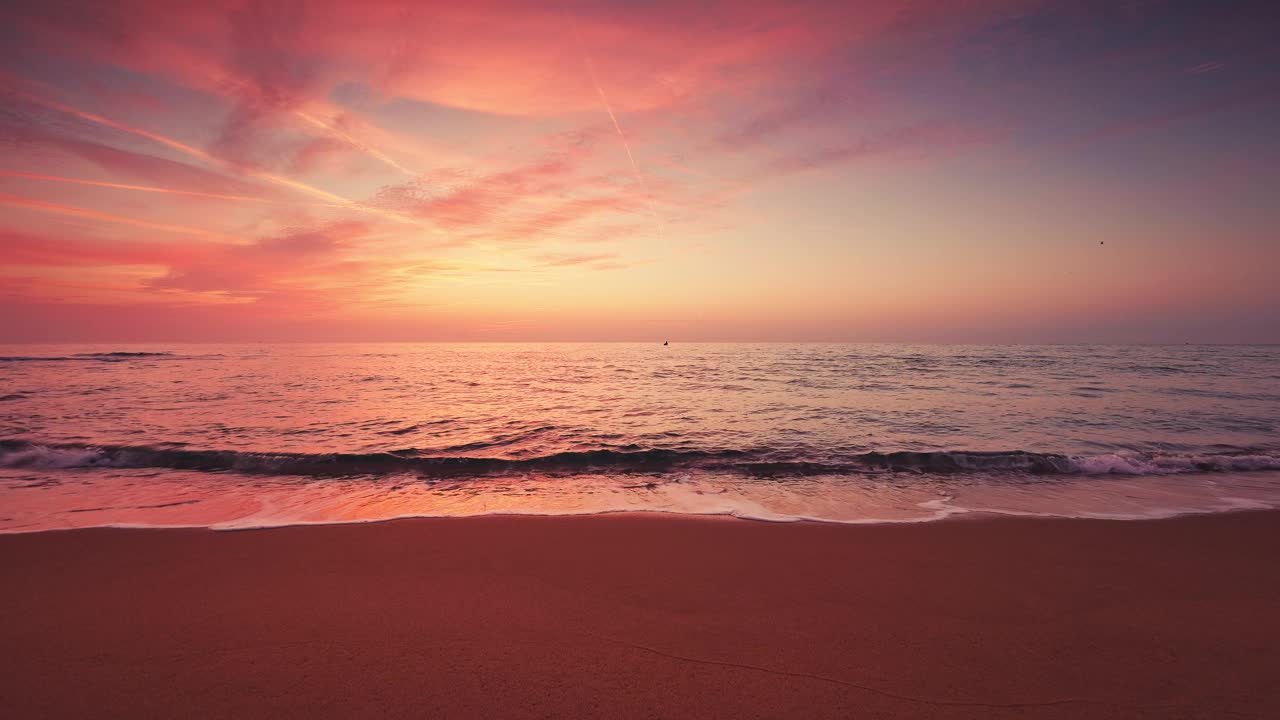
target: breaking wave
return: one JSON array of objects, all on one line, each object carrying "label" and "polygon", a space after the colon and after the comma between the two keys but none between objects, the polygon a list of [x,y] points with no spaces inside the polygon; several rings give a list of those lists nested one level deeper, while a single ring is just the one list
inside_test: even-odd
[{"label": "breaking wave", "polygon": [[662,473],[684,471],[715,471],[767,477],[788,476],[852,475],[879,472],[911,472],[925,474],[1122,475],[1153,475],[1280,470],[1280,455],[1243,451],[1207,453],[1114,453],[1094,455],[1073,455],[1019,451],[997,452],[953,451],[909,452],[870,452],[815,459],[788,456],[769,450],[730,450],[698,451],[632,447],[565,452],[520,459],[426,455],[414,450],[371,453],[326,453],[254,452],[173,447],[46,444],[17,440],[4,440],[0,442],[0,467],[63,468],[150,468],[323,477],[403,474],[455,478],[536,472],[560,475],[600,473]]},{"label": "breaking wave", "polygon": [[66,356],[0,356],[0,362],[54,362],[77,361],[120,362],[134,359],[176,359],[181,357],[171,352],[132,352],[116,351],[112,352],[80,353]]}]

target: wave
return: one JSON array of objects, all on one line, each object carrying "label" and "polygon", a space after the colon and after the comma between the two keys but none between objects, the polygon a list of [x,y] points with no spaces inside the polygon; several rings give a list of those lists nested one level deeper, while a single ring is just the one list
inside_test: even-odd
[{"label": "wave", "polygon": [[175,355],[171,352],[137,352],[116,351],[112,352],[86,353],[80,353],[75,356],[80,357],[93,357],[97,358],[108,357],[130,358],[135,357],[165,357]]},{"label": "wave", "polygon": [[0,356],[0,362],[47,362],[80,361],[119,362],[132,359],[159,358],[179,358],[173,352],[136,352],[114,351],[112,352],[80,353],[64,356]]},{"label": "wave", "polygon": [[1163,453],[1123,453],[1080,455],[1025,452],[924,451],[871,452],[813,459],[782,456],[770,450],[684,450],[629,448],[563,452],[521,459],[423,455],[415,450],[373,453],[304,453],[193,449],[174,447],[47,444],[18,440],[0,440],[0,468],[148,468],[323,477],[406,474],[440,478],[451,478],[536,472],[561,475],[600,473],[666,473],[682,471],[718,471],[766,477],[852,475],[880,472],[908,472],[931,474],[1090,475],[1153,475],[1280,470],[1280,455],[1259,452]]}]

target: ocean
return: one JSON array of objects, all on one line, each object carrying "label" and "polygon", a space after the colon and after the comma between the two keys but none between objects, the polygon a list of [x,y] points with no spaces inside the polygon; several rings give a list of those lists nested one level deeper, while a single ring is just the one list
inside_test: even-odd
[{"label": "ocean", "polygon": [[0,345],[0,533],[101,526],[248,528],[416,517],[516,514],[557,515],[643,511],[734,516],[772,521],[919,522],[972,513],[1127,519],[1280,507],[1280,346],[965,346],[863,344],[436,344]]}]

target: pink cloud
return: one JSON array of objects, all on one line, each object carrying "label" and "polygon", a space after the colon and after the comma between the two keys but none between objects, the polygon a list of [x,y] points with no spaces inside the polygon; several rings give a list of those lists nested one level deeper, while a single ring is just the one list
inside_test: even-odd
[{"label": "pink cloud", "polygon": [[[719,99],[731,101],[789,87],[796,78],[838,58],[845,65],[860,51],[936,32],[957,35],[966,23],[1017,3],[991,0],[957,6],[909,0],[861,3],[803,2],[741,2],[629,4],[583,3],[549,6],[506,0],[457,5],[380,1],[371,2],[247,3],[217,0],[193,6],[149,0],[123,0],[106,8],[86,1],[56,10],[35,5],[15,14],[14,21],[28,33],[32,44],[60,54],[126,67],[225,97],[232,107],[206,150],[235,167],[284,172],[347,175],[360,171],[354,156],[362,154],[401,171],[409,171],[381,151],[351,135],[344,126],[364,122],[350,113],[332,123],[299,118],[309,104],[328,105],[328,94],[342,83],[357,82],[384,98],[402,97],[450,107],[511,116],[565,116],[604,113],[706,112]],[[842,69],[840,81],[760,113],[722,134],[722,145],[761,144],[791,127],[822,125],[833,102],[843,114],[853,97],[864,98],[858,75]],[[433,212],[446,226],[484,212],[488,196],[482,188],[437,202]],[[591,79],[591,67],[612,108],[604,108]],[[302,129],[322,136],[307,140],[288,137]]]},{"label": "pink cloud", "polygon": [[[797,259],[794,216],[834,199],[800,197],[788,183],[801,174],[926,163],[989,146],[1006,137],[1000,123],[1052,117],[1056,109],[1027,102],[1059,92],[1052,79],[1072,77],[1080,85],[1175,68],[1179,80],[1209,87],[1246,67],[1237,55],[1213,53],[1226,67],[1205,71],[1160,47],[1121,48],[1077,63],[1058,59],[1075,51],[1078,39],[1047,24],[1020,23],[1019,0],[851,0],[783,0],[530,3],[518,0],[459,3],[215,0],[192,4],[144,0],[23,2],[6,12],[12,39],[0,80],[8,89],[0,118],[4,206],[18,209],[0,225],[6,291],[14,298],[91,298],[96,289],[164,307],[223,303],[242,307],[244,323],[268,325],[265,318],[425,301],[441,289],[424,278],[502,271],[549,283],[560,269],[613,270],[659,256],[691,261],[666,277],[689,298],[704,298],[708,268],[750,283],[805,265]],[[1082,141],[1104,140],[1270,100],[1264,87],[1252,97],[1231,95],[1158,114],[1138,102],[1091,105],[1062,92],[1066,122],[1097,125]],[[478,305],[509,296],[460,282],[450,285]],[[942,170],[914,202],[946,202]],[[634,305],[635,294],[638,272],[619,281],[618,306]],[[869,225],[895,222],[899,195]],[[1040,59],[1040,74],[1019,74],[1016,61]],[[1013,184],[999,165],[988,165],[983,178]],[[1131,119],[1097,124],[1116,108],[1135,110]],[[750,251],[733,258],[736,237],[750,237]],[[973,31],[993,19],[1009,19],[990,33]],[[779,291],[779,313],[800,308]],[[572,288],[556,288],[557,302],[569,303]],[[1091,12],[1070,10],[1087,30]]]},{"label": "pink cloud", "polygon": [[292,288],[308,291],[327,286],[349,287],[377,274],[379,268],[373,263],[354,261],[347,254],[372,230],[368,224],[360,222],[340,222],[317,228],[303,229],[259,239],[247,245],[215,246],[206,248],[205,253],[171,262],[167,274],[147,281],[146,286],[156,290],[172,290],[201,293],[216,292],[252,298],[262,298]]},{"label": "pink cloud", "polygon": [[585,63],[588,57],[619,112],[640,112],[682,103],[710,93],[741,93],[783,79],[789,70],[843,48],[981,11],[1010,2],[965,3],[963,9],[914,0],[856,3],[809,2],[619,3],[573,3],[550,5],[507,0],[461,4],[393,2],[242,3],[231,0],[213,0],[192,5],[146,0],[122,0],[108,6],[86,1],[49,7],[33,3],[12,18],[40,44],[237,97],[242,114],[295,109],[304,98],[321,96],[336,84],[351,80],[367,81],[381,93],[466,109],[509,115],[555,115],[599,110]]},{"label": "pink cloud", "polygon": [[[574,143],[549,142],[552,152],[508,168],[485,173],[448,169],[431,173],[419,179],[382,188],[371,202],[378,207],[422,218],[465,238],[489,238],[511,243],[538,239],[578,221],[618,214],[631,215],[653,202],[653,193],[666,192],[668,184],[650,177],[643,186],[624,174],[624,159],[616,159],[618,174],[602,174],[601,144],[592,139],[599,131],[591,130]],[[619,232],[616,222],[612,232]]]},{"label": "pink cloud", "polygon": [[[119,277],[111,288],[159,297],[185,298],[199,303],[208,294],[273,305],[280,312],[373,302],[396,293],[402,285],[426,274],[454,272],[459,268],[446,263],[399,257],[364,258],[377,227],[363,222],[346,221],[315,226],[262,237],[245,244],[104,240],[65,234],[26,233],[9,230],[0,231],[0,251],[10,269],[29,268],[27,286],[34,283],[47,290],[70,287],[49,272],[62,268],[95,269],[103,277]],[[140,280],[136,274],[110,275],[113,267],[156,267],[158,274]],[[412,270],[407,279],[398,279],[392,271]],[[109,287],[100,284],[84,285],[85,289]],[[9,288],[21,294],[23,285]]]},{"label": "pink cloud", "polygon": [[177,243],[104,241],[58,234],[29,233],[0,229],[0,250],[4,255],[6,266],[84,266],[165,265],[191,262],[204,254],[200,246]]}]

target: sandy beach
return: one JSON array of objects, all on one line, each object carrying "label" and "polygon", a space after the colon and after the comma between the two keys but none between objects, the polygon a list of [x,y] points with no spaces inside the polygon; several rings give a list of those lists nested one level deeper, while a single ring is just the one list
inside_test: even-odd
[{"label": "sandy beach", "polygon": [[1264,512],[1125,522],[1027,519],[965,519],[914,525],[848,526],[643,515],[445,519],[244,531],[98,529],[0,536],[0,696],[8,717],[548,717],[1173,718],[1276,717],[1280,594],[1280,514]]},{"label": "sandy beach", "polygon": [[911,720],[1280,719],[1280,146],[1280,2],[1013,0],[529,1],[30,0],[4,3],[0,45],[0,720],[661,719]]}]

